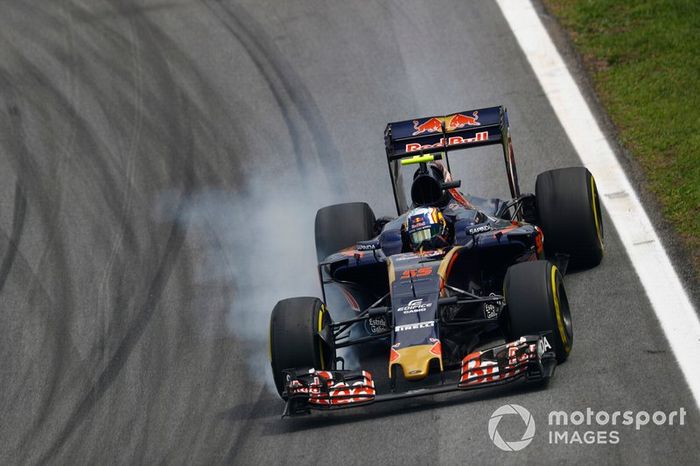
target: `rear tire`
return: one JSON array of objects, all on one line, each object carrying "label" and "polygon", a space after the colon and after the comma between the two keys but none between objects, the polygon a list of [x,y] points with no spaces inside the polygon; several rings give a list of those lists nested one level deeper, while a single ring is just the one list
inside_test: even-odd
[{"label": "rear tire", "polygon": [[536,200],[539,223],[544,233],[544,246],[548,257],[553,258],[556,253],[569,254],[569,264],[574,268],[584,268],[597,266],[603,258],[604,234],[599,198],[594,178],[585,167],[571,167],[547,171],[539,175],[536,182]]},{"label": "rear tire", "polygon": [[375,216],[369,205],[362,202],[331,205],[318,210],[315,221],[315,235],[317,255],[318,260],[321,261],[329,255],[351,246],[360,241],[371,239],[375,234]]},{"label": "rear tire", "polygon": [[314,368],[322,370],[331,370],[335,360],[335,356],[332,346],[324,342],[319,335],[323,329],[330,324],[332,320],[323,303],[318,298],[308,297],[299,297],[280,300],[272,311],[270,323],[270,359],[275,385],[281,397],[286,381],[282,371],[286,369],[305,368]]},{"label": "rear tire", "polygon": [[567,358],[571,350],[573,341],[573,330],[570,310],[562,276],[557,267],[547,261],[533,261],[516,264],[510,267],[507,272],[504,282],[504,294],[508,308],[508,329],[506,335],[511,341],[526,335],[537,335],[543,332],[550,332],[546,337],[556,356],[558,362],[563,363]]}]

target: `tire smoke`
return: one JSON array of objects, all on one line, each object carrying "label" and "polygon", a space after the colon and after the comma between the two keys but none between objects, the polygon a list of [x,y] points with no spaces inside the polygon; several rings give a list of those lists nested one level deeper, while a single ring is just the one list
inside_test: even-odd
[{"label": "tire smoke", "polygon": [[[197,192],[188,196],[177,220],[188,224],[187,251],[194,255],[192,263],[199,265],[192,271],[191,279],[194,292],[190,308],[197,334],[210,338],[232,337],[245,354],[239,355],[245,362],[245,369],[251,379],[266,386],[271,392],[275,392],[268,357],[269,320],[272,309],[279,299],[297,296],[322,296],[317,274],[314,232],[314,221],[316,209],[333,202],[334,194],[317,189],[284,186],[278,181],[272,183],[257,183],[245,194],[218,189]],[[176,193],[163,193],[158,206],[159,217],[173,218],[175,205],[182,202]]]}]

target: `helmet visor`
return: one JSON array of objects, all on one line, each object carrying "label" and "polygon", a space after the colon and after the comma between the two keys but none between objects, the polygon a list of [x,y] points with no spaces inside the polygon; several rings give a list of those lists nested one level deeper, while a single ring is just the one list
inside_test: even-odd
[{"label": "helmet visor", "polygon": [[420,246],[424,241],[432,239],[433,237],[442,233],[442,225],[438,224],[434,224],[409,233],[410,239],[414,247]]}]

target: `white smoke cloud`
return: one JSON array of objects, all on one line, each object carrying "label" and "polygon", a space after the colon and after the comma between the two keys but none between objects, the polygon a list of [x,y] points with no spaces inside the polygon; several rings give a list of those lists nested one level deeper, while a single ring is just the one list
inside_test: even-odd
[{"label": "white smoke cloud", "polygon": [[[222,330],[235,339],[245,353],[250,376],[274,391],[268,357],[268,342],[269,320],[272,309],[279,299],[297,296],[322,296],[317,271],[314,232],[314,218],[318,208],[339,201],[336,195],[318,187],[284,185],[279,180],[270,183],[260,182],[250,187],[250,191],[245,194],[218,189],[206,190],[191,194],[184,200],[173,193],[164,193],[159,204],[160,217],[174,215],[175,206],[184,201],[184,207],[180,209],[178,221],[188,225],[186,245],[192,256],[192,278],[195,291],[191,306],[201,335],[221,336]],[[351,353],[345,350],[342,354],[346,359],[346,367],[352,367],[356,362]],[[221,321],[222,306],[226,306],[224,328]]]}]

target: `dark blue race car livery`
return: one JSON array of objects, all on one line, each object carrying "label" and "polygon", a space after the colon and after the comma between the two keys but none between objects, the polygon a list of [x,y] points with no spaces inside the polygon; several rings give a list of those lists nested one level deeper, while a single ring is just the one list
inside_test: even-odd
[{"label": "dark blue race car livery", "polygon": [[[334,205],[318,210],[315,224],[318,270],[323,298],[291,298],[280,301],[273,310],[270,325],[270,357],[276,388],[286,403],[284,415],[307,414],[313,409],[327,410],[439,392],[477,388],[519,380],[543,383],[552,376],[556,365],[567,360],[574,342],[571,311],[562,279],[567,269],[596,266],[603,256],[603,227],[595,180],[586,168],[574,167],[546,171],[537,177],[535,193],[520,193],[506,109],[502,106],[389,123],[385,131],[385,148],[397,217],[377,219],[368,204],[361,202]],[[501,148],[512,200],[486,199],[461,193],[461,182],[452,178],[449,157],[453,151],[494,144]],[[434,248],[416,250],[407,239],[407,216],[413,208],[438,209],[447,222],[446,242]],[[380,368],[347,368],[337,350],[352,346],[368,347],[381,362]],[[342,295],[344,304],[332,312],[348,318],[333,320],[325,302],[331,293]],[[410,186],[404,184],[404,169],[412,170]]]}]

